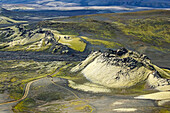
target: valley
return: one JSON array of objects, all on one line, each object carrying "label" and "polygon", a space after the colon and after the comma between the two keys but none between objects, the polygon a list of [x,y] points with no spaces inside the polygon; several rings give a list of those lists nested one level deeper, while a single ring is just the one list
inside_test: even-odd
[{"label": "valley", "polygon": [[[10,17],[1,16],[0,27],[0,94],[0,112],[5,113],[26,113],[30,112],[41,113],[81,113],[79,112],[88,113],[90,112],[101,113],[105,112],[110,113],[128,112],[141,113],[145,112],[152,113],[164,113],[170,111],[169,91],[170,89],[170,63],[169,59],[170,55],[170,37],[169,33],[170,25],[169,19],[170,15],[170,10],[151,10],[147,11],[120,13],[92,14],[58,18],[40,19],[30,21],[24,20],[17,20],[15,14]],[[159,94],[164,93],[165,97],[159,98]],[[10,101],[17,103],[5,104]],[[155,96],[147,95],[151,94]]]}]

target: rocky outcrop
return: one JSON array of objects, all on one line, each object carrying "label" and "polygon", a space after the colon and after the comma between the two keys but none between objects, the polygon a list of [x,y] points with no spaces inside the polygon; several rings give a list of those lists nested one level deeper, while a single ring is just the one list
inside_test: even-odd
[{"label": "rocky outcrop", "polygon": [[50,30],[39,28],[30,28],[23,25],[16,25],[10,28],[7,28],[0,30],[0,41],[3,42],[5,42],[0,44],[0,49],[4,50],[8,50],[10,51],[14,49],[15,51],[16,46],[20,46],[16,49],[18,50],[35,51],[48,51],[49,53],[58,54],[64,54],[69,53],[70,49],[71,50],[68,46],[58,42],[61,39],[56,40],[56,37],[55,37],[53,32]]},{"label": "rocky outcrop", "polygon": [[79,72],[83,74],[86,78],[87,79],[93,83],[99,84],[107,87],[114,88],[123,88],[130,87],[138,83],[146,80],[148,83],[150,87],[155,87],[159,86],[168,85],[170,84],[170,80],[161,78],[159,72],[157,72],[150,60],[146,55],[140,54],[139,53],[122,48],[115,51],[111,50],[106,51],[108,52],[103,52],[97,51],[92,53],[88,56],[86,60],[83,61],[75,67],[70,70],[73,72]]}]

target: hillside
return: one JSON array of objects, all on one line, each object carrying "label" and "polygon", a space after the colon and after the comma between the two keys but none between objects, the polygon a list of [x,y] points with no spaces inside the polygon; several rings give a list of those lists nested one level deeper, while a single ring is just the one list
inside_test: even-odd
[{"label": "hillside", "polygon": [[[128,50],[124,48],[115,51],[111,50],[107,52],[103,52],[97,51],[90,54],[86,59],[76,66],[71,69],[71,72],[77,72],[82,74],[89,81],[96,84],[111,88],[128,88],[145,81],[147,81],[149,87],[156,88],[161,86],[165,86],[170,84],[168,80],[170,77],[170,75],[166,72],[159,68],[153,64],[152,64],[150,60],[146,55],[137,53],[138,52]],[[166,78],[161,78],[164,77]]]},{"label": "hillside", "polygon": [[[85,43],[79,38],[73,35],[62,35],[58,32],[56,30],[46,29],[37,28],[37,26],[31,26],[26,24],[24,25],[16,25],[12,27],[2,28],[0,31],[0,37],[1,35],[0,42],[0,47],[1,51],[42,51],[46,52],[59,54],[71,52],[83,52],[86,47],[86,43]],[[81,47],[78,47],[79,46]]]},{"label": "hillside", "polygon": [[[0,9],[0,24],[5,24],[3,25],[8,24],[14,24],[21,23],[25,23],[28,21],[21,21],[9,18],[14,16],[11,16],[15,13],[14,12],[6,10],[7,9],[1,8]],[[10,15],[10,16],[9,17],[9,15]]]},{"label": "hillside", "polygon": [[10,24],[21,23],[25,23],[27,21],[17,21],[4,16],[0,16],[0,24]]},{"label": "hillside", "polygon": [[[122,46],[132,50],[138,51],[139,53],[143,53],[147,55],[154,62],[158,65],[165,67],[170,67],[170,65],[166,62],[169,62],[168,57],[169,59],[169,51],[170,36],[169,34],[170,24],[169,20],[170,16],[170,11],[160,10],[151,10],[149,11],[143,11],[131,13],[116,13],[104,14],[88,15],[71,17],[62,19],[58,19],[41,22],[37,25],[39,25],[43,27],[52,28],[57,30],[63,34],[82,36],[89,37],[85,39],[85,40],[89,42],[93,45],[98,45],[98,47],[90,46],[89,45],[90,49],[88,50],[104,50],[104,48],[114,48],[121,47]],[[110,43],[106,43],[102,41],[109,41]],[[161,57],[163,58],[160,62],[159,58]],[[115,46],[115,42],[118,45],[120,46]],[[99,42],[99,41],[96,40],[104,40]]]},{"label": "hillside", "polygon": [[[170,27],[169,17],[170,19],[170,11],[162,10],[152,10],[148,11],[144,11],[128,13],[116,13],[102,14],[88,15],[76,16],[58,19],[52,19],[28,24],[22,25],[18,25],[11,27],[1,28],[1,32],[0,36],[1,38],[0,46],[2,51],[16,51],[20,50],[25,51],[44,51],[52,53],[58,52],[61,45],[64,50],[71,51],[83,52],[87,54],[91,53],[91,51],[95,51],[99,50],[104,51],[108,49],[117,49],[121,47],[125,47],[131,50],[134,50],[142,54],[146,54],[154,63],[162,67],[170,68],[169,61],[170,51],[169,47],[170,39],[169,31]],[[60,46],[56,46],[58,43]]]},{"label": "hillside", "polygon": [[114,11],[109,11],[111,10],[105,11],[98,9],[97,10],[93,9],[88,9],[90,10],[85,9],[73,10],[75,9],[71,10],[53,10],[55,9],[47,10],[49,9],[37,10],[34,11],[30,10],[23,11],[17,10],[8,10],[4,8],[1,8],[0,6],[0,15],[7,17],[12,18],[16,20],[25,21],[27,21],[32,22],[37,21],[35,22],[40,21],[48,19],[57,18],[62,18],[70,16],[85,15],[93,14],[104,13],[114,13]]},{"label": "hillside", "polygon": [[[83,91],[97,93],[108,93],[118,95],[118,94],[125,95],[137,95],[135,94],[139,95],[133,98],[137,99],[147,99],[156,100],[158,106],[162,106],[166,105],[168,109],[169,108],[169,104],[170,90],[169,92],[170,86],[170,75],[169,70],[162,69],[157,66],[154,64],[152,62],[147,56],[143,54],[139,54],[138,52],[132,51],[125,48],[121,48],[121,49],[114,50],[110,50],[106,52],[96,51],[91,53],[85,60],[81,62],[70,70],[71,75],[81,78],[74,80],[69,80],[69,86],[72,88]],[[125,110],[127,110],[126,107]]]}]

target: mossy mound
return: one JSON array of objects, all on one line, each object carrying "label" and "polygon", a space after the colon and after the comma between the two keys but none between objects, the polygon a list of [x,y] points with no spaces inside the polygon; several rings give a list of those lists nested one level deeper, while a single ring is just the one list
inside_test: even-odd
[{"label": "mossy mound", "polygon": [[[127,88],[136,85],[136,84],[145,81],[146,79],[150,87],[155,87],[159,86],[168,85],[169,81],[166,79],[161,78],[161,73],[158,72],[156,66],[152,64],[149,58],[145,55],[137,53],[138,52],[128,50],[124,48],[115,51],[114,50],[110,50],[106,52],[104,52],[96,51],[89,55],[87,59],[79,64],[70,71],[75,72],[79,72],[85,76],[87,80],[92,81],[90,82],[98,84],[111,88]],[[160,71],[163,73],[163,70]]]},{"label": "mossy mound", "polygon": [[22,25],[18,25],[10,27],[0,29],[0,50],[3,51],[42,51],[51,53],[56,54],[61,54],[68,53],[71,51],[78,52],[82,52],[84,51],[86,47],[86,43],[83,42],[80,38],[73,35],[62,35],[56,30],[40,28],[37,25],[35,28],[30,25],[26,25],[24,24]]}]

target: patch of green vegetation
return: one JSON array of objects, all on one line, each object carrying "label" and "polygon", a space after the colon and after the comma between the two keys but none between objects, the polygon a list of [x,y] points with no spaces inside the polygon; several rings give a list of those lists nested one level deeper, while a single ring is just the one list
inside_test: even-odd
[{"label": "patch of green vegetation", "polygon": [[64,31],[60,31],[62,35],[66,35],[65,34],[69,35],[73,35],[78,36],[80,34],[78,33],[73,30],[62,30]]},{"label": "patch of green vegetation", "polygon": [[[24,89],[26,84],[31,81],[45,77],[50,74],[53,74],[56,70],[58,68],[63,65],[66,65],[66,62],[61,62],[57,61],[51,62],[41,62],[29,61],[12,60],[8,61],[0,61],[0,68],[1,72],[0,74],[1,78],[0,83],[0,92],[7,91],[8,91],[11,99],[15,99],[16,100],[20,99],[23,95],[24,93]],[[61,95],[60,93],[54,92],[47,92],[43,94],[40,93],[37,98],[33,99],[34,98],[27,98],[19,102],[14,108],[14,112],[24,112],[32,110],[34,111],[34,107],[36,107],[37,106],[36,99],[46,101],[46,102],[62,98],[63,94]]]},{"label": "patch of green vegetation", "polygon": [[11,82],[15,82],[19,79],[17,77],[13,77],[10,79]]},{"label": "patch of green vegetation", "polygon": [[19,112],[30,111],[30,107],[31,108],[36,106],[36,101],[34,99],[30,98],[26,98],[26,99],[17,104],[14,108],[16,112]]},{"label": "patch of green vegetation", "polygon": [[156,49],[156,50],[164,52],[164,53],[170,51],[170,49],[168,48],[159,47],[155,46],[152,46],[152,48]]},{"label": "patch of green vegetation", "polygon": [[2,92],[6,90],[10,92],[10,97],[13,99],[18,99],[22,97],[23,95],[23,91],[26,83],[30,82],[30,81],[45,77],[50,74],[54,73],[57,67],[59,67],[65,64],[65,62],[56,62],[58,61],[50,62],[44,62],[26,61],[20,61],[12,60],[10,61],[0,61],[0,68],[1,72],[0,74],[1,78],[0,83],[0,92]]},{"label": "patch of green vegetation", "polygon": [[[17,100],[21,98],[23,95],[23,89],[25,88],[21,85],[22,86],[16,86],[15,89],[12,85],[10,88],[10,92],[9,90],[10,96],[10,98]],[[8,86],[8,88],[9,88],[9,87]]]},{"label": "patch of green vegetation", "polygon": [[138,93],[145,93],[147,91],[144,91],[146,82],[142,82],[144,83],[139,83],[127,89],[128,92],[127,93],[137,94]]},{"label": "patch of green vegetation", "polygon": [[82,101],[74,101],[70,103],[72,104],[70,105],[75,105],[84,104],[84,102]]},{"label": "patch of green vegetation", "polygon": [[156,17],[158,18],[154,18],[138,19],[131,19],[126,22],[126,24],[116,23],[122,30],[126,35],[132,35],[139,38],[141,40],[148,43],[152,43],[151,42],[156,45],[162,45],[166,43],[170,43],[170,37],[169,33],[170,25],[168,18],[162,18]]},{"label": "patch of green vegetation", "polygon": [[[163,10],[150,10],[148,11],[143,11],[127,13],[118,13],[102,14],[88,15],[76,16],[63,19],[57,19],[60,21],[49,21],[41,22],[38,24],[44,27],[51,28],[52,28],[57,30],[61,32],[70,31],[69,35],[70,33],[72,36],[75,32],[79,36],[83,36],[87,37],[91,39],[99,39],[116,42],[114,41],[116,41],[123,45],[123,46],[127,45],[135,49],[140,45],[138,44],[134,45],[130,42],[140,41],[143,45],[143,46],[151,49],[156,49],[156,51],[161,51],[165,52],[169,51],[169,50],[168,46],[170,42],[169,27],[170,26],[169,19],[169,11]],[[99,46],[102,42],[98,42],[92,41],[93,44],[98,44]]]},{"label": "patch of green vegetation", "polygon": [[71,38],[70,39],[66,39],[63,37],[67,35],[58,35],[61,37],[59,41],[59,43],[64,44],[62,45],[66,45],[74,50],[82,52],[84,51],[86,47],[86,43],[82,41],[79,37],[77,37],[74,35],[68,35],[66,36]]},{"label": "patch of green vegetation", "polygon": [[79,76],[79,74],[78,73],[74,73],[70,72],[71,68],[75,66],[79,63],[81,62],[71,62],[70,64],[66,65],[59,69],[59,72],[53,75],[53,77],[57,77],[66,79],[71,80],[79,80],[83,78],[81,77],[85,78],[83,76]]},{"label": "patch of green vegetation", "polygon": [[[96,38],[98,39],[102,38],[106,38],[110,39],[115,37],[115,35],[114,31],[115,27],[114,24],[106,23],[108,22],[100,21],[91,19],[87,19],[81,22],[69,22],[65,23],[61,22],[62,23],[58,22],[53,22],[49,21],[41,22],[40,21],[39,26],[50,28],[52,28],[62,33],[67,33],[70,35],[76,35],[80,34],[78,35],[85,34],[92,35],[91,39],[92,38]],[[69,33],[68,32],[69,30]]]},{"label": "patch of green vegetation", "polygon": [[169,108],[169,112],[170,112],[170,102],[168,102],[162,105],[162,107],[164,107]]},{"label": "patch of green vegetation", "polygon": [[118,89],[110,89],[112,90],[112,94],[128,95],[131,95],[135,96],[143,94],[147,94],[155,92],[156,91],[150,90],[146,90],[146,86],[145,88],[146,84],[146,82],[142,82],[140,83],[139,83],[133,86],[128,88]]},{"label": "patch of green vegetation", "polygon": [[[60,68],[58,72],[59,73],[57,73],[54,75],[52,76],[55,77],[61,74],[62,73],[66,72],[70,70],[72,66],[74,66],[78,64],[78,62],[70,62],[70,63],[66,65],[62,65],[64,66]],[[65,76],[64,73],[63,76]]]},{"label": "patch of green vegetation", "polygon": [[162,109],[154,111],[156,113],[170,113],[170,110],[166,109],[167,108],[162,108]]},{"label": "patch of green vegetation", "polygon": [[155,15],[153,16],[158,15],[165,15],[165,16],[169,14],[169,11],[167,10],[148,10],[144,11],[140,11],[134,12],[122,13],[118,13],[118,15],[127,16],[131,15],[129,16],[136,16],[134,17],[139,16],[151,16]]},{"label": "patch of green vegetation", "polygon": [[83,112],[92,112],[93,110],[91,106],[90,105],[86,105],[88,104],[83,101],[73,101],[72,103],[71,101],[71,106],[78,106],[74,108],[76,109],[74,110],[79,110]]},{"label": "patch of green vegetation", "polygon": [[119,43],[114,42],[110,41],[101,40],[97,39],[92,39],[85,37],[81,37],[84,39],[94,45],[103,45],[107,48],[113,48],[117,47],[121,47],[123,46]]},{"label": "patch of green vegetation", "polygon": [[92,109],[90,105],[85,105],[83,106],[74,108],[77,110],[80,110],[86,112],[92,112],[93,109]]}]

